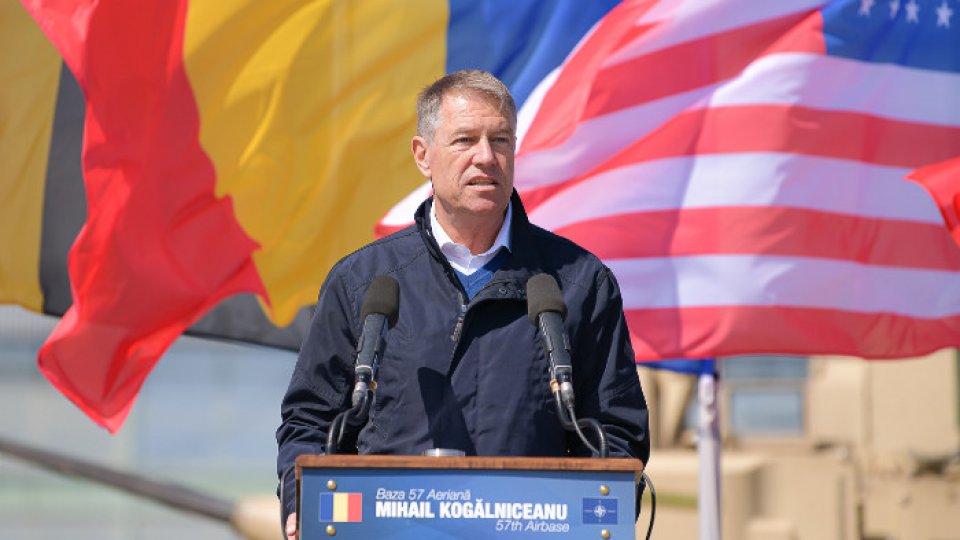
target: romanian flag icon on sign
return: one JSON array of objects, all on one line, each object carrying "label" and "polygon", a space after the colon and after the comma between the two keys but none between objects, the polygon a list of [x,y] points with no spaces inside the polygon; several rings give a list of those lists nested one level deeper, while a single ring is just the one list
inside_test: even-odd
[{"label": "romanian flag icon on sign", "polygon": [[319,499],[319,522],[362,522],[362,493],[322,493]]}]

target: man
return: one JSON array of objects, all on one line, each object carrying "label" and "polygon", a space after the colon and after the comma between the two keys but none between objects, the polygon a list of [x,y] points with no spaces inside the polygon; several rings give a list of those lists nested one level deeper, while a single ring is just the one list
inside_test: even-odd
[{"label": "man", "polygon": [[[612,274],[597,258],[571,242],[530,224],[513,186],[516,107],[506,87],[492,75],[479,71],[462,71],[442,77],[418,96],[418,134],[412,140],[412,154],[421,173],[432,181],[434,195],[416,211],[415,225],[367,246],[344,258],[332,269],[320,292],[317,309],[282,406],[282,424],[278,430],[278,473],[288,480],[283,490],[284,515],[294,511],[293,486],[288,474],[298,454],[324,453],[325,433],[336,414],[348,408],[353,378],[355,347],[362,324],[359,314],[365,292],[375,276],[388,275],[398,279],[401,293],[399,320],[388,336],[369,420],[347,444],[360,453],[417,454],[432,448],[457,449],[469,455],[588,456],[590,452],[577,437],[562,429],[549,387],[549,365],[539,345],[537,330],[528,320],[524,285],[533,274],[548,273],[557,278],[569,313],[565,323],[571,345],[578,416],[597,419],[607,431],[611,455],[648,459],[647,410],[634,365],[618,287]],[[295,515],[289,515],[287,534],[295,533]]]}]

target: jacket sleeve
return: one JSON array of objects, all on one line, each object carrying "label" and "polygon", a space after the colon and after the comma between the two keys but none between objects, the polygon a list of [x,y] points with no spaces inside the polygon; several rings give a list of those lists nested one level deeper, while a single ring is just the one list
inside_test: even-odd
[{"label": "jacket sleeve", "polygon": [[358,317],[354,300],[343,283],[341,270],[339,264],[331,272],[321,288],[315,313],[301,348],[288,389],[281,403],[281,423],[276,433],[278,447],[277,470],[280,486],[278,490],[282,505],[282,523],[285,523],[287,515],[295,510],[295,480],[292,472],[297,456],[304,454],[319,454],[324,452],[328,428],[337,414],[348,406],[350,385],[353,380],[352,366],[356,340],[354,320]]},{"label": "jacket sleeve", "polygon": [[[650,448],[647,407],[635,365],[635,360],[623,311],[623,304],[618,284],[611,271],[605,267],[597,276],[593,301],[585,304],[582,324],[578,331],[577,362],[580,366],[576,387],[577,413],[580,418],[593,418],[600,422],[606,432],[611,456],[640,458],[646,465],[649,458]],[[571,448],[574,455],[590,455],[589,451],[578,439],[572,440]]]}]

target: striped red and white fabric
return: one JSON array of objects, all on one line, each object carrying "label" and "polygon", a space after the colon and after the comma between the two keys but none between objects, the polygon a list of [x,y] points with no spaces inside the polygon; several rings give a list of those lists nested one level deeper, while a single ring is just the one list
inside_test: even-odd
[{"label": "striped red and white fabric", "polygon": [[[848,354],[872,358],[905,357],[960,344],[960,250],[948,231],[936,203],[922,187],[904,178],[913,169],[960,155],[960,17],[929,2],[918,7],[861,1],[808,1],[692,0],[622,3],[596,25],[560,69],[542,83],[522,107],[516,183],[533,222],[572,239],[600,256],[619,278],[637,359],[700,358],[753,353]],[[409,220],[411,204],[423,199],[426,187],[395,208],[380,225],[383,229]]]}]

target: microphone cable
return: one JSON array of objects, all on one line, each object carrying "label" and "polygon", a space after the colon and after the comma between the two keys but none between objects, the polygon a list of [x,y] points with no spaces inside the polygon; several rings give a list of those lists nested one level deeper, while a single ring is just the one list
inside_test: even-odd
[{"label": "microphone cable", "polygon": [[642,491],[641,487],[645,485],[650,487],[651,511],[647,531],[645,538],[646,540],[650,540],[654,524],[656,508],[656,494],[654,486],[649,476],[645,472],[641,472],[641,482],[638,486],[638,503],[639,505],[639,500],[642,496]]},{"label": "microphone cable", "polygon": [[[572,420],[571,424],[575,432],[584,444],[584,445],[588,447],[592,453],[602,458],[607,457],[593,445],[590,442],[586,437],[583,432],[580,425],[581,421],[575,417],[574,409],[568,406],[567,411]],[[589,422],[584,421],[588,426]]]},{"label": "microphone cable", "polygon": [[[572,406],[564,406],[559,392],[554,392],[555,404],[561,425],[568,431],[572,431],[576,433],[583,444],[595,455],[602,458],[609,457],[609,446],[606,434],[599,422],[592,418],[578,419]],[[599,443],[599,449],[591,443],[582,430],[587,427],[591,428],[597,435]]]},{"label": "microphone cable", "polygon": [[609,457],[609,446],[606,433],[603,429],[601,424],[596,420],[592,418],[586,418],[584,419],[577,419],[575,423],[578,427],[586,426],[592,428],[598,437],[599,445],[599,449],[597,453],[600,458],[605,458]]},{"label": "microphone cable", "polygon": [[368,418],[369,410],[372,403],[373,396],[376,386],[376,381],[371,381],[369,387],[362,397],[360,403],[348,410],[343,422],[341,422],[337,439],[337,447],[342,445],[346,430],[347,420],[351,416],[362,422]]},{"label": "microphone cable", "polygon": [[359,403],[337,415],[329,427],[327,434],[326,450],[325,454],[336,454],[339,448],[342,444],[345,436],[348,418],[353,417],[362,420],[366,419],[372,399],[371,398],[374,386],[366,391],[361,398]]}]

